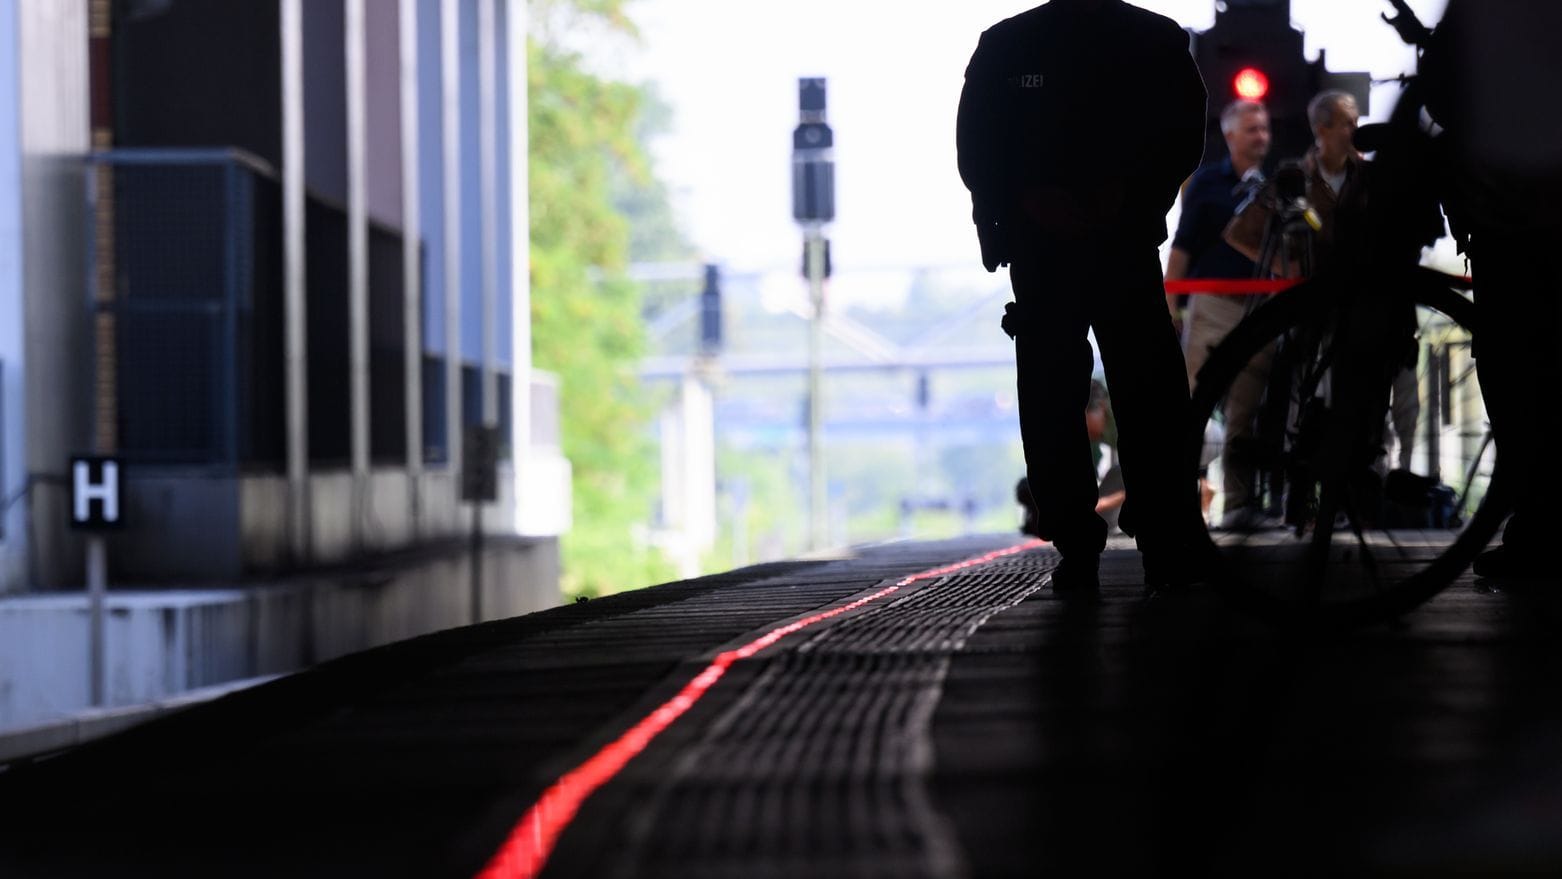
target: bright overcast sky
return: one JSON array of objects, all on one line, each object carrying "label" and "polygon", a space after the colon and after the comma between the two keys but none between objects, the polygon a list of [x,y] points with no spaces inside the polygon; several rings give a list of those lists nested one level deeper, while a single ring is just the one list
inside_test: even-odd
[{"label": "bright overcast sky", "polygon": [[[955,169],[954,121],[964,68],[982,29],[1032,4],[991,0],[924,3],[884,0],[633,0],[628,9],[642,30],[642,44],[625,52],[618,45],[595,61],[606,73],[655,84],[673,108],[675,131],[654,146],[660,174],[671,188],[682,225],[707,259],[745,270],[797,265],[800,235],[790,218],[790,136],[796,121],[796,80],[804,75],[828,77],[829,121],[836,132],[837,218],[830,231],[833,261],[840,270],[976,263],[975,239],[969,223],[969,200]],[[1309,60],[1325,47],[1329,69],[1392,76],[1410,69],[1414,58],[1377,15],[1390,8],[1386,0],[1293,0],[1292,23],[1305,32]],[[1214,19],[1213,0],[1140,0],[1139,5],[1172,17],[1187,28],[1206,29]],[[1425,21],[1434,22],[1446,0],[1409,0]],[[1381,116],[1395,89],[1391,86],[1374,93],[1373,116]]]}]

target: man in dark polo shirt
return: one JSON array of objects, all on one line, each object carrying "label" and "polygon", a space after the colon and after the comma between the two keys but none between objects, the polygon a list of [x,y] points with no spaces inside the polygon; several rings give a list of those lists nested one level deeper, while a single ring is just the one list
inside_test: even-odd
[{"label": "man in dark polo shirt", "polygon": [[[1246,279],[1254,276],[1254,263],[1224,240],[1223,234],[1245,192],[1244,181],[1259,173],[1271,143],[1268,113],[1262,104],[1240,99],[1223,109],[1220,121],[1229,156],[1198,168],[1184,192],[1179,222],[1167,262],[1166,279]],[[1188,299],[1182,330],[1186,375],[1190,389],[1209,354],[1250,309],[1254,296],[1194,293]],[[1226,401],[1227,449],[1249,429],[1230,425],[1248,425],[1261,396],[1265,370],[1247,371],[1235,381]],[[1228,464],[1223,469],[1224,508],[1229,512],[1246,509],[1252,492],[1253,474]],[[1168,293],[1166,304],[1176,318],[1179,297]]]},{"label": "man in dark polo shirt", "polygon": [[[1249,174],[1259,174],[1271,143],[1268,113],[1262,104],[1242,99],[1227,106],[1221,113],[1221,127],[1230,155],[1200,167],[1188,183],[1167,264],[1166,280],[1200,279],[1246,279],[1254,276],[1254,263],[1231,247],[1222,236],[1242,197],[1242,183]],[[1248,298],[1214,295],[1189,296],[1183,330],[1190,386],[1211,347],[1218,343],[1247,310]],[[1176,317],[1181,296],[1168,295],[1168,306]]]},{"label": "man in dark polo shirt", "polygon": [[1053,588],[1093,587],[1107,528],[1095,510],[1097,490],[1085,420],[1094,358],[1086,333],[1094,329],[1118,426],[1119,450],[1127,500],[1119,525],[1137,536],[1149,585],[1168,584],[1186,576],[1183,538],[1198,516],[1193,469],[1176,437],[1187,416],[1187,393],[1176,336],[1163,303],[1158,247],[1166,236],[1165,217],[1183,179],[1197,164],[1201,151],[1206,91],[1188,49],[1188,36],[1174,21],[1116,0],[1053,0],[984,31],[967,71],[956,130],[960,173],[971,193],[983,263],[990,272],[1008,263],[1015,299],[1007,326],[1015,337],[1021,431],[1039,535],[1052,541],[1064,558],[1053,577]]}]

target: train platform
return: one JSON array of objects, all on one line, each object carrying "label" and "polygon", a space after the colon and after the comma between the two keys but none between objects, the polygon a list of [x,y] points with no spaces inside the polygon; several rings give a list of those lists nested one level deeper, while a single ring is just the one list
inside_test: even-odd
[{"label": "train platform", "polygon": [[817,877],[1034,877],[1052,872],[1241,874],[1558,872],[1562,860],[1562,590],[1543,586],[1509,590],[1466,577],[1397,622],[1323,639],[1285,635],[1236,613],[1207,590],[1147,594],[1136,552],[1115,539],[1104,559],[1099,595],[1066,597],[1049,588],[1056,554],[1046,546],[998,536],[863,547],[829,557],[762,565],[436,634],[345,657],[74,750],[0,771],[0,876]]}]

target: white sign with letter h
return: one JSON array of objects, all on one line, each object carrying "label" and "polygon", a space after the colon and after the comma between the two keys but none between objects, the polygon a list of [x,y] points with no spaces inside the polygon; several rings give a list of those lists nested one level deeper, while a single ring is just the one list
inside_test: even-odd
[{"label": "white sign with letter h", "polygon": [[[75,458],[72,462],[73,480],[73,524],[82,525],[98,524],[103,525],[119,524],[119,470],[117,461],[106,459],[98,459],[101,464],[101,481],[93,482],[91,478],[91,460]],[[98,501],[101,506],[101,516],[92,516],[92,501]]]}]

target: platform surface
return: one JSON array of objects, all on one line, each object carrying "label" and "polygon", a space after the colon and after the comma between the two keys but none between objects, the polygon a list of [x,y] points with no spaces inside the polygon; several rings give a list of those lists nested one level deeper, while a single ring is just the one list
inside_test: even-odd
[{"label": "platform surface", "polygon": [[[1562,871],[1562,583],[1505,589],[1467,577],[1399,621],[1329,638],[1287,636],[1236,613],[1210,593],[1148,594],[1135,551],[1115,540],[1104,559],[1100,595],[1063,597],[1049,587],[1055,553],[1037,547],[907,583],[908,577],[1018,546],[1018,537],[998,536],[861,548],[838,558],[764,565],[417,639],[326,664],[67,754],[0,772],[0,876],[477,876],[541,795],[623,735],[674,704],[696,678],[709,683],[584,796],[548,851],[541,876],[1033,877],[1055,871],[1268,875],[1371,870],[1396,873]],[[748,655],[720,657],[795,622]]]}]

